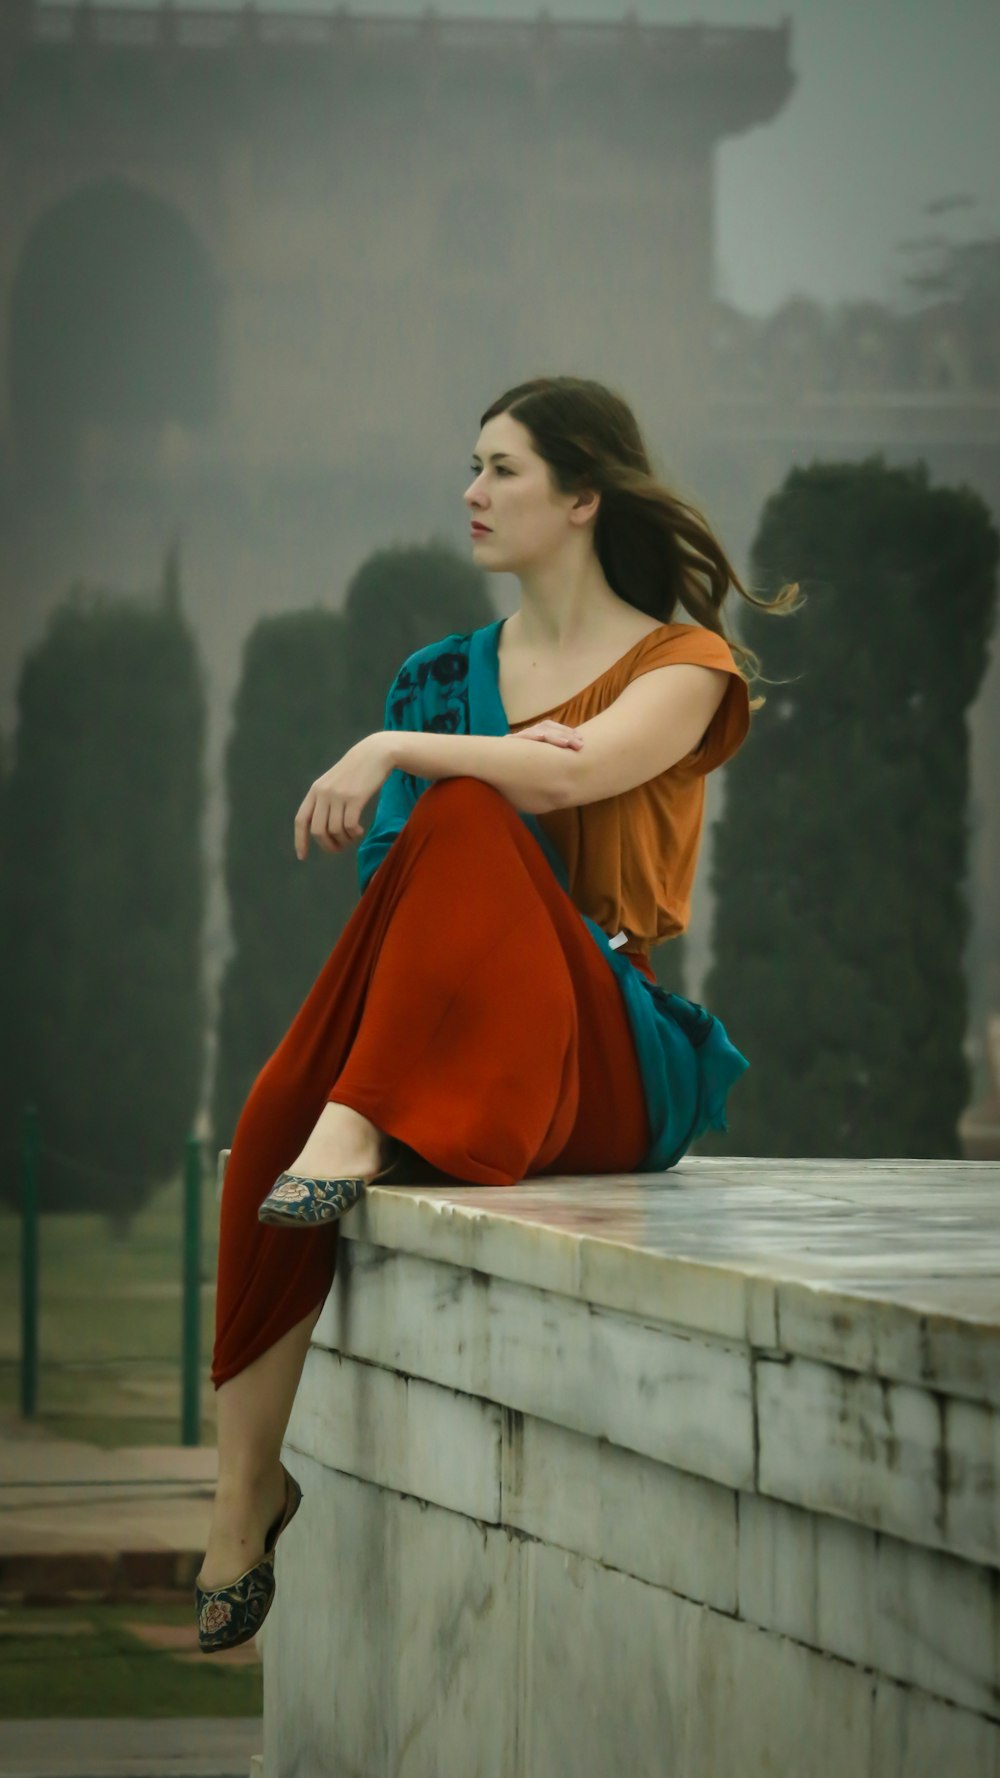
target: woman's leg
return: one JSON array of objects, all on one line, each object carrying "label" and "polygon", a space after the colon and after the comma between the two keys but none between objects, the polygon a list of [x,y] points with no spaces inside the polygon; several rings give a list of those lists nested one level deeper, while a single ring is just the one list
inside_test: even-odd
[{"label": "woman's leg", "polygon": [[[611,968],[518,812],[498,790],[468,776],[436,782],[423,796],[369,886],[369,894],[403,839],[410,843],[399,859],[398,898],[369,987],[363,1024],[327,1098],[355,1109],[426,1157],[446,1176],[468,1183],[506,1185],[543,1173],[632,1171],[651,1141],[642,1080],[623,996]],[[407,1024],[409,1041],[400,1042],[399,1027]]]},{"label": "woman's leg", "polygon": [[[212,1379],[219,1393],[220,1498],[201,1584],[236,1578],[225,1526],[235,1527],[241,1551],[255,1534],[260,1557],[265,1529],[280,1508],[280,1447],[311,1332],[334,1277],[339,1225],[287,1230],[259,1224],[256,1211],[279,1174],[300,1154],[325,1155],[324,1173],[350,1172],[345,1146],[389,1133],[432,1164],[447,1181],[508,1185],[540,1172],[629,1170],[644,1152],[648,1138],[642,1089],[628,1021],[616,981],[534,839],[505,797],[475,779],[463,777],[437,782],[424,794],[364,893],[289,1031],[254,1083],[237,1125],[223,1189]],[[338,1153],[328,1127],[338,1113],[344,1146]]]},{"label": "woman's leg", "polygon": [[219,1466],[212,1520],[198,1584],[207,1589],[224,1586],[256,1563],[263,1554],[267,1530],[283,1508],[285,1483],[280,1464],[280,1450],[313,1329],[323,1306],[318,1303],[306,1316],[217,1391],[216,1400]]}]

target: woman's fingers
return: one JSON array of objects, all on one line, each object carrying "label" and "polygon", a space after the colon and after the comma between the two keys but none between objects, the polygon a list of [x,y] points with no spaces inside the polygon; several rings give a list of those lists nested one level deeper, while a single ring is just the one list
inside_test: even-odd
[{"label": "woman's fingers", "polygon": [[363,831],[360,821],[360,812],[363,805],[355,800],[344,804],[342,814],[342,828],[339,836],[342,846],[346,846],[358,838]]},{"label": "woman's fingers", "polygon": [[543,732],[539,738],[550,740],[556,744],[571,747],[582,745],[582,738],[577,730],[571,726],[550,720],[538,726]]},{"label": "woman's fingers", "polygon": [[546,719],[525,729],[516,731],[513,738],[528,738],[566,747],[580,748],[583,744],[583,739],[578,730],[569,725],[561,724],[551,719]]},{"label": "woman's fingers", "polygon": [[320,850],[330,854],[335,848],[331,827],[331,806],[329,797],[321,792],[314,792],[315,797],[314,808],[310,828],[310,832]]},{"label": "woman's fingers", "polygon": [[314,786],[301,806],[295,821],[295,851],[300,860],[306,856],[309,837],[314,840],[319,849],[329,854],[340,852],[365,833],[359,817],[363,804],[356,800],[343,804],[326,793],[317,791]]},{"label": "woman's fingers", "polygon": [[379,793],[392,769],[391,761],[386,749],[384,733],[380,731],[359,740],[327,771],[314,780],[296,815],[295,824],[295,849],[300,860],[306,857],[310,838],[325,852],[341,852],[364,835],[363,813],[370,799]]},{"label": "woman's fingers", "polygon": [[306,858],[315,802],[315,791],[310,789],[297,811],[294,824],[294,846],[297,857],[301,859]]}]

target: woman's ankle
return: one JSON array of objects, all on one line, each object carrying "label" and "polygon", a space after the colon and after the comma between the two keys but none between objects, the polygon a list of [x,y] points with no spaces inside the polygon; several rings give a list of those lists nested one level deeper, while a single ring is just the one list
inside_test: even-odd
[{"label": "woman's ankle", "polygon": [[276,1478],[282,1475],[281,1459],[277,1456],[249,1461],[220,1463],[215,1488],[216,1497],[233,1498],[252,1498],[272,1489]]},{"label": "woman's ankle", "polygon": [[213,1524],[228,1523],[241,1528],[257,1525],[266,1518],[265,1530],[284,1501],[286,1484],[279,1460],[266,1471],[240,1472],[221,1476],[214,1491]]},{"label": "woman's ankle", "polygon": [[211,1555],[213,1568],[221,1558],[224,1567],[230,1567],[237,1561],[242,1568],[263,1556],[267,1534],[283,1509],[285,1501],[285,1487],[283,1475],[280,1484],[273,1484],[269,1487],[262,1483],[254,1488],[243,1487],[216,1491],[206,1547],[206,1557]]}]

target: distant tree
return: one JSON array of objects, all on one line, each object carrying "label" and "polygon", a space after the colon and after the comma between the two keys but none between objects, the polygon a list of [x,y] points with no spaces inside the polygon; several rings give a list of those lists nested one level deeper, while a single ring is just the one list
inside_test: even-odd
[{"label": "distant tree", "polygon": [[[6,1065],[14,1110],[31,1098],[39,1109],[43,1140],[42,1201],[46,1210],[101,1209],[122,1232],[158,1185],[176,1174],[198,1100],[203,1040],[201,933],[203,906],[202,820],[205,696],[193,634],[165,583],[158,603],[79,587],[54,614],[45,637],[25,660],[19,683],[16,752],[6,798],[4,924],[8,936],[11,1028],[16,1038]],[[4,1195],[16,1202],[17,1178],[4,1168]]]},{"label": "distant tree", "polygon": [[807,601],[791,624],[745,609],[740,638],[759,652],[770,685],[748,743],[728,765],[726,809],[716,833],[714,957],[705,996],[751,1064],[733,1100],[729,1133],[703,1138],[702,1149],[760,1155],[954,1157],[960,1153],[956,1127],[970,1090],[965,1038],[969,769],[966,713],[982,680],[996,607],[997,534],[981,497],[966,487],[930,489],[925,465],[891,469],[878,456],[863,462],[817,464],[793,471],[765,507],[751,561],[755,585],[800,579]]}]

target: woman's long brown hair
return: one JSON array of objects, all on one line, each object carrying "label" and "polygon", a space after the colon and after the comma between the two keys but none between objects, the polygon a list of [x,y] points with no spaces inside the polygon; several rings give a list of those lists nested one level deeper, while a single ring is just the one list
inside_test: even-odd
[{"label": "woman's long brown hair", "polygon": [[[721,610],[731,588],[756,608],[774,615],[790,616],[805,601],[796,582],[783,585],[772,600],[760,599],[743,584],[701,511],[675,494],[655,475],[636,418],[624,398],[597,381],[563,376],[533,378],[506,391],[481,416],[480,424],[505,411],[528,429],[534,450],[547,463],[558,491],[563,494],[592,490],[601,494],[594,535],[595,551],[612,592],[651,617],[670,623],[679,604],[698,623],[724,637],[748,683],[762,678],[760,656],[724,631]],[[766,701],[761,696],[750,704],[756,710]]]}]

